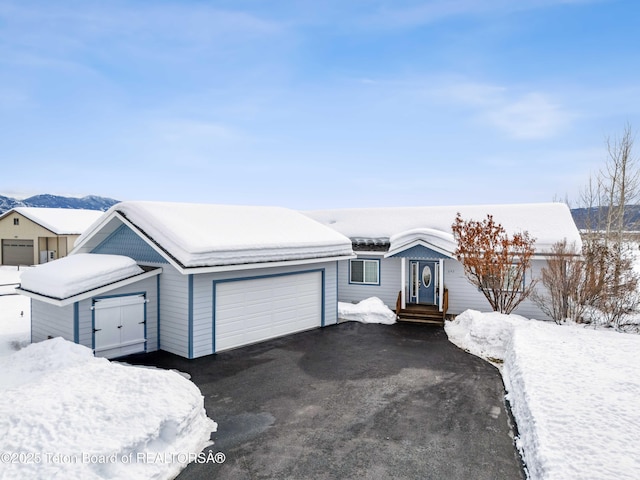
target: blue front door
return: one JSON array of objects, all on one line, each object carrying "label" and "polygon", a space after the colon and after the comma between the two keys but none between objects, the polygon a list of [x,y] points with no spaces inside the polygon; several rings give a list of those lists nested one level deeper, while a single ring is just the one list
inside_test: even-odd
[{"label": "blue front door", "polygon": [[410,261],[410,303],[414,303],[434,305],[437,304],[437,283],[438,273],[437,271],[438,261]]}]

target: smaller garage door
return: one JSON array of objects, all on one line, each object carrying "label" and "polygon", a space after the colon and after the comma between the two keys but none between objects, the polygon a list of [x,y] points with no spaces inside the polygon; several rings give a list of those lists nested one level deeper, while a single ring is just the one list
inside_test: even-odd
[{"label": "smaller garage door", "polygon": [[15,266],[20,265],[32,265],[34,262],[34,244],[33,240],[12,240],[2,239],[2,265],[11,265]]},{"label": "smaller garage door", "polygon": [[96,300],[94,304],[94,350],[96,355],[110,358],[145,351],[145,295],[127,295]]},{"label": "smaller garage door", "polygon": [[255,279],[217,283],[215,290],[215,342],[216,352],[253,343],[321,326],[322,322],[322,272],[308,272]]}]

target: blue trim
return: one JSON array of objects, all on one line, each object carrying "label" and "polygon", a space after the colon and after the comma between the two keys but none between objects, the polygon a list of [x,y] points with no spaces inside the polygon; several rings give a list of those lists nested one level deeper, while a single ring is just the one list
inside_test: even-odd
[{"label": "blue trim", "polygon": [[[321,272],[321,327],[325,327],[325,303],[326,295],[325,291],[326,287],[325,274],[325,268],[316,268],[318,269],[303,270],[291,272],[287,272],[272,274],[258,275],[245,277],[231,278],[213,280],[213,285],[212,294],[213,298],[212,303],[212,353],[216,353],[216,346],[215,342],[216,334],[216,300],[217,284],[248,280],[253,280],[303,274]],[[337,310],[337,303],[336,305],[336,312]]]},{"label": "blue trim", "polygon": [[[348,279],[348,283],[351,285],[368,286],[381,286],[381,259],[377,258],[367,258],[361,257],[363,258],[349,259]],[[377,283],[353,282],[351,279],[351,264],[355,261],[373,261],[377,262],[377,268],[378,272],[377,277]],[[363,266],[363,278],[364,276],[364,264]]]},{"label": "blue trim", "polygon": [[193,355],[193,343],[194,321],[193,315],[194,293],[194,278],[193,274],[189,274],[188,277],[188,358],[190,359],[194,358]]},{"label": "blue trim", "polygon": [[158,275],[157,277],[156,275],[156,280],[157,286],[156,284],[157,308],[156,314],[157,318],[157,350],[160,350],[160,330],[161,326],[160,319],[160,289],[161,291],[160,284],[160,275]]},{"label": "blue trim", "polygon": [[74,305],[74,343],[79,344],[79,302],[75,302]]}]

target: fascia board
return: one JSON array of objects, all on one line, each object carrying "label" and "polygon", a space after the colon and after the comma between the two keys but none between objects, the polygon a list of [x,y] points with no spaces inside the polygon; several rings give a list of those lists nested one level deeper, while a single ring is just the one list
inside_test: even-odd
[{"label": "fascia board", "polygon": [[285,261],[257,263],[237,264],[217,266],[197,267],[190,267],[186,268],[180,267],[176,267],[181,274],[195,274],[212,273],[236,271],[277,267],[303,265],[307,265],[317,263],[323,263],[357,258],[355,254],[351,255],[345,255],[329,257],[321,257],[308,259]]}]

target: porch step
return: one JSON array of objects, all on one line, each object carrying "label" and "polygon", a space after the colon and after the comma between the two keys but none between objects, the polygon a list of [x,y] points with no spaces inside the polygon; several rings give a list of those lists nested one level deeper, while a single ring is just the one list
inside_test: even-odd
[{"label": "porch step", "polygon": [[420,305],[407,305],[406,309],[400,309],[397,313],[399,322],[405,322],[426,324],[436,326],[443,326],[444,322],[443,313],[439,311],[437,307]]}]

